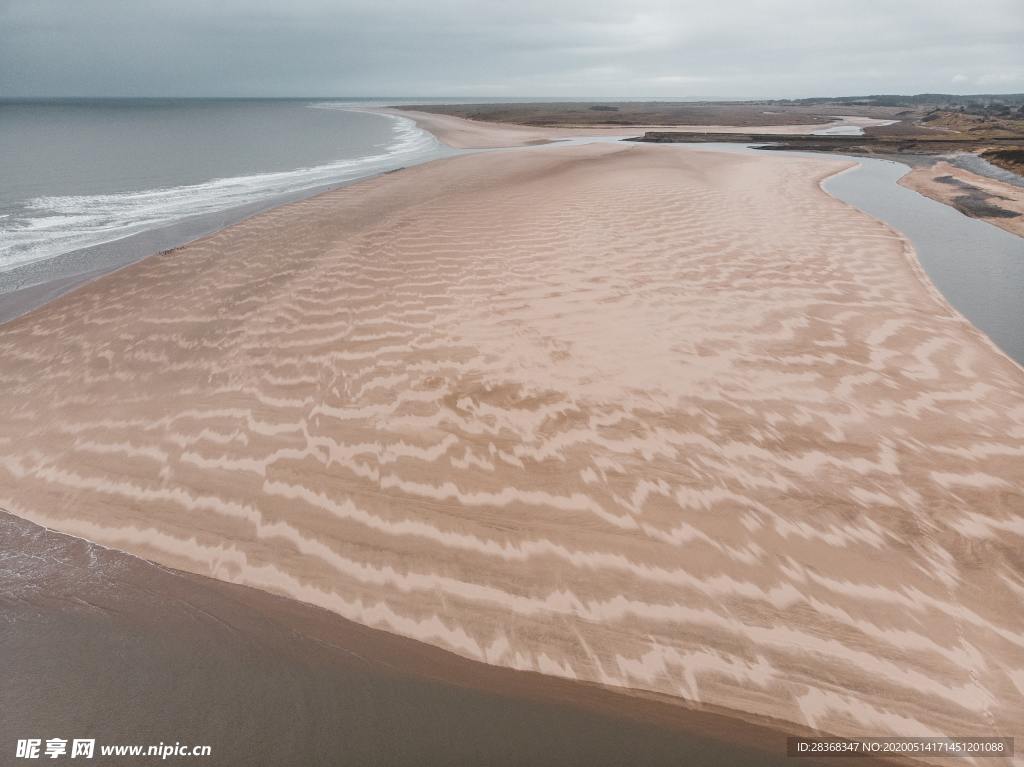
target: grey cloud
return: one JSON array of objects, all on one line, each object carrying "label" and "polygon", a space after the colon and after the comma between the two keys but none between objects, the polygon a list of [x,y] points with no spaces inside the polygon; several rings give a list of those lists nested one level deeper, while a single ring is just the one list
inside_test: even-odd
[{"label": "grey cloud", "polygon": [[520,2],[365,0],[0,0],[0,96],[214,95],[603,96],[781,97],[876,92],[919,92],[1024,91],[1024,9],[1018,0],[973,0],[967,13],[961,0],[861,0],[855,3],[791,1],[527,0]]}]

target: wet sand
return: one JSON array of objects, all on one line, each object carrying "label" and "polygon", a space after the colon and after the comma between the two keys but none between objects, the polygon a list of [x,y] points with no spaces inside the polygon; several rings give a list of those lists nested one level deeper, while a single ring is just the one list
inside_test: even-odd
[{"label": "wet sand", "polygon": [[425,644],[370,629],[293,600],[173,570],[50,531],[0,512],[0,536],[5,552],[0,564],[0,649],[7,665],[0,693],[0,750],[10,755],[18,737],[95,737],[97,745],[179,743],[212,747],[204,763],[222,765],[607,765],[786,765],[784,735],[769,728],[650,699],[629,697],[598,687],[468,661]]},{"label": "wet sand", "polygon": [[953,207],[966,215],[983,220],[1024,238],[1024,189],[995,179],[985,177],[943,161],[939,161],[928,165],[915,168],[900,180],[901,184],[926,196]]},{"label": "wet sand", "polygon": [[832,159],[735,155],[604,144],[461,157],[413,168],[267,212],[181,249],[119,270],[0,329],[0,505],[21,517],[171,566],[319,605],[348,619],[496,666],[651,693],[834,734],[1019,735],[1024,727],[1024,568],[1019,557],[1024,515],[1024,371],[999,353],[927,284],[907,243],[893,231],[821,192],[819,181],[849,164]]}]

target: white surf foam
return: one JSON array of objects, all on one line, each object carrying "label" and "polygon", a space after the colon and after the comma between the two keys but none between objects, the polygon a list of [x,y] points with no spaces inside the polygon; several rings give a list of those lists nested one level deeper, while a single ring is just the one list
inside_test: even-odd
[{"label": "white surf foam", "polygon": [[[392,121],[392,139],[381,144],[377,154],[294,170],[215,179],[197,184],[114,194],[37,197],[28,201],[23,214],[0,218],[0,272],[83,248],[111,242],[140,232],[174,223],[193,216],[222,211],[248,204],[373,175],[431,155],[438,147],[436,139],[409,119],[396,115],[379,115]],[[333,108],[349,108],[346,104]]]}]

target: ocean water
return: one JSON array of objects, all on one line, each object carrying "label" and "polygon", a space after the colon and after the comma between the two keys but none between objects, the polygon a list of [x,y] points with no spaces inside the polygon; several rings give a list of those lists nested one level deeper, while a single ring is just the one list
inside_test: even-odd
[{"label": "ocean water", "polygon": [[[123,100],[59,100],[0,103],[0,273],[51,260],[72,252],[116,242],[133,235],[208,215],[233,210],[360,178],[439,156],[443,152],[434,138],[404,118],[359,111],[357,103],[340,101],[280,100],[127,99]],[[32,274],[47,274],[47,269],[35,268]]]}]

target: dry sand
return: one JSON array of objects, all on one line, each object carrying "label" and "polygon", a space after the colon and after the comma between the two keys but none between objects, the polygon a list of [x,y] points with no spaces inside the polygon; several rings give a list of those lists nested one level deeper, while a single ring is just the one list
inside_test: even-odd
[{"label": "dry sand", "polygon": [[900,180],[901,184],[926,196],[953,207],[970,216],[981,219],[1024,238],[1024,189],[1001,181],[976,174],[940,160],[932,165],[915,168]]},{"label": "dry sand", "polygon": [[907,243],[888,228],[821,192],[819,181],[847,164],[833,159],[721,154],[652,146],[598,144],[461,157],[409,169],[267,212],[203,240],[117,272],[0,328],[0,505],[27,519],[171,566],[318,604],[350,619],[497,665],[642,690],[843,734],[1024,735],[1024,374],[940,298],[923,276]]}]

